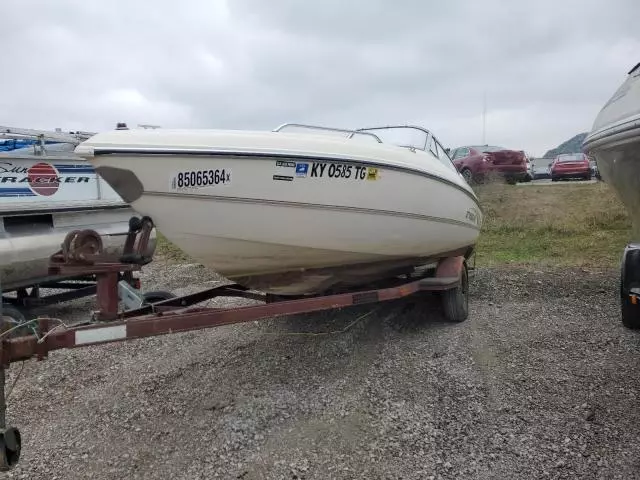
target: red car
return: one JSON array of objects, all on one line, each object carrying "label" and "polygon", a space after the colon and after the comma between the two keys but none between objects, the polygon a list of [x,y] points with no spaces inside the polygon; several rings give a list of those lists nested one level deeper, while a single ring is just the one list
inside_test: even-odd
[{"label": "red car", "polygon": [[485,146],[469,146],[459,147],[453,150],[450,155],[455,166],[469,183],[482,182],[493,174],[505,179],[509,183],[514,184],[519,181],[529,181],[531,177],[528,166],[528,158],[524,151],[511,150],[495,146],[483,145]]},{"label": "red car", "polygon": [[556,181],[560,179],[577,178],[588,180],[591,180],[592,176],[592,169],[588,157],[582,153],[574,153],[570,154],[564,154],[558,155],[550,165],[551,180]]}]

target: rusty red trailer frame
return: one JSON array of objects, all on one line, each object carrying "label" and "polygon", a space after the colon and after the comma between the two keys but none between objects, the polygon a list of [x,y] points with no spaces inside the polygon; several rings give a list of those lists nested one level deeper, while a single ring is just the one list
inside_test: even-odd
[{"label": "rusty red trailer frame", "polygon": [[[165,300],[124,312],[118,312],[119,299],[118,290],[119,273],[127,271],[129,280],[133,279],[132,272],[139,270],[151,260],[142,255],[154,224],[149,217],[140,219],[133,217],[130,223],[130,230],[124,255],[119,260],[102,255],[102,238],[93,230],[74,231],[67,236],[60,251],[51,256],[51,273],[78,274],[89,272],[97,277],[97,310],[90,324],[68,328],[45,317],[35,320],[37,333],[12,338],[7,335],[8,325],[2,322],[2,339],[0,343],[0,470],[10,470],[19,461],[21,447],[21,438],[18,429],[6,427],[5,371],[11,363],[32,358],[45,359],[52,350],[82,347],[251,321],[282,315],[292,315],[399,299],[421,291],[457,291],[462,303],[457,322],[466,319],[467,287],[468,282],[466,261],[472,252],[467,250],[452,252],[439,260],[434,275],[409,280],[398,278],[381,288],[319,296],[283,300],[266,294],[254,292],[236,284],[219,286],[191,294]],[[190,306],[221,296],[261,300],[263,304],[221,309]]]}]

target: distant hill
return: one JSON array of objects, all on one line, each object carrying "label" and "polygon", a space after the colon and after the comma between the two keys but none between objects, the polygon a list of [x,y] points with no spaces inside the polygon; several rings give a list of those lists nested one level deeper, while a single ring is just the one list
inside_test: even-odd
[{"label": "distant hill", "polygon": [[581,151],[582,143],[586,136],[587,136],[588,132],[584,132],[576,135],[570,139],[564,142],[557,147],[546,152],[543,158],[553,158],[558,155],[562,154],[571,153],[576,153]]}]

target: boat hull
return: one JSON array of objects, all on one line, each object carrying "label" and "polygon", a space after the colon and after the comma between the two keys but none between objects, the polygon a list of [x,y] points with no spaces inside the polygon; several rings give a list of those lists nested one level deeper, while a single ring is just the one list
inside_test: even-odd
[{"label": "boat hull", "polygon": [[603,181],[612,187],[626,208],[632,222],[632,241],[640,242],[640,69],[636,68],[629,73],[628,78],[602,109],[595,121],[592,131],[586,138],[583,145],[583,149],[586,153],[594,158]]},{"label": "boat hull", "polygon": [[640,127],[635,136],[624,143],[606,147],[602,147],[592,150],[592,154],[595,158],[603,181],[612,187],[624,205],[630,217],[632,225],[631,241],[640,242]]},{"label": "boat hull", "polygon": [[[375,211],[355,212],[338,208],[318,208],[312,211],[308,206],[270,205],[249,202],[235,203],[219,199],[187,198],[183,197],[173,198],[160,195],[144,195],[132,205],[137,211],[158,221],[157,228],[171,241],[199,262],[212,268],[224,276],[248,287],[279,294],[301,294],[322,291],[338,283],[359,283],[388,275],[388,271],[403,266],[424,263],[424,259],[446,252],[472,246],[477,235],[475,228],[438,219],[405,217],[397,215],[383,215]],[[163,213],[169,211],[176,212],[172,219]],[[325,238],[328,231],[332,232],[331,238]],[[194,222],[193,217],[203,220]]]},{"label": "boat hull", "polygon": [[357,286],[409,270],[414,266],[430,262],[450,252],[468,253],[477,240],[481,223],[481,213],[475,196],[462,182],[457,186],[458,175],[449,178],[409,169],[328,157],[313,158],[299,154],[259,155],[239,152],[213,155],[180,153],[162,154],[112,153],[89,158],[101,176],[139,213],[151,217],[159,231],[191,257],[226,277],[250,288],[280,295],[317,294],[347,286]]}]

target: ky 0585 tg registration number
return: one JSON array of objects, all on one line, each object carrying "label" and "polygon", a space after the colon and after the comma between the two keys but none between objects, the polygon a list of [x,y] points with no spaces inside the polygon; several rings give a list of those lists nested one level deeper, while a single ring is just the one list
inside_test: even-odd
[{"label": "ky 0585 tg registration number", "polygon": [[193,188],[223,185],[227,185],[231,183],[232,177],[230,169],[211,169],[207,170],[189,171],[176,173],[173,177],[172,182],[172,188]]}]

